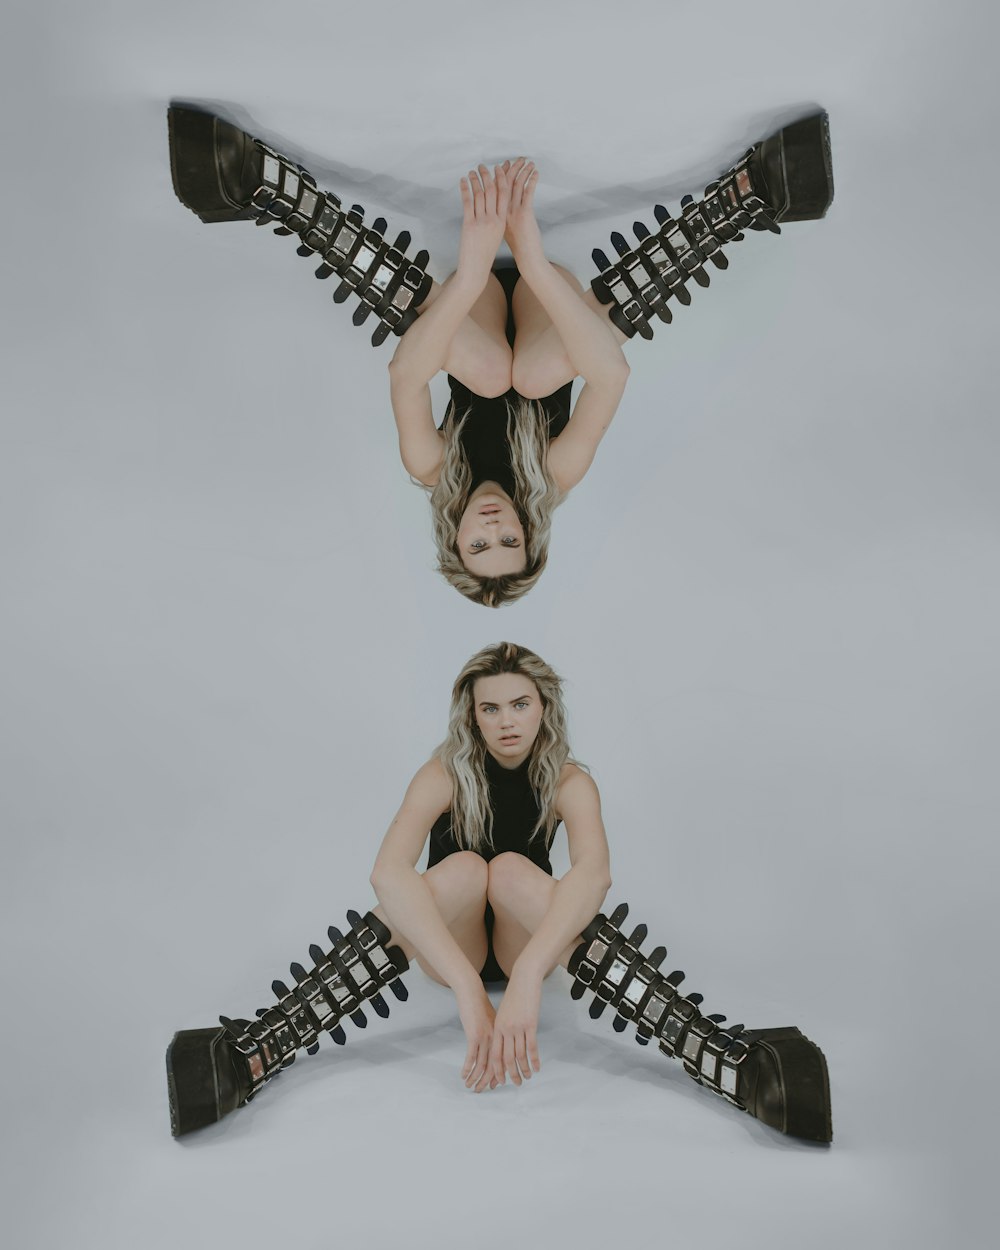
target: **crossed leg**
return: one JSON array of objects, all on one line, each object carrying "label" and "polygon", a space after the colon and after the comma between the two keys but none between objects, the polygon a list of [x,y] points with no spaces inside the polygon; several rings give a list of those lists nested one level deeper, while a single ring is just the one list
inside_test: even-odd
[{"label": "crossed leg", "polygon": [[[512,374],[514,389],[527,398],[537,399],[548,396],[579,375],[570,360],[558,331],[532,290],[522,278],[514,288],[512,303],[516,328]],[[602,319],[619,344],[629,341],[608,317],[609,309],[600,303],[589,287],[585,290],[577,278],[563,267],[553,263],[553,267],[580,297],[585,304]]]},{"label": "crossed leg", "polygon": [[[496,276],[491,273],[483,291],[451,341],[445,363],[445,370],[475,394],[487,398],[503,395],[511,388],[512,353],[506,337],[507,304],[505,292]],[[419,310],[421,314],[431,306],[443,290],[443,285],[433,281],[430,291]]]},{"label": "crossed leg", "polygon": [[[544,398],[577,376],[559,334],[546,311],[523,278],[515,285],[512,299],[515,333],[513,352],[507,342],[505,330],[507,313],[506,296],[498,279],[492,273],[485,288],[452,340],[445,363],[445,369],[475,394],[488,398],[502,395],[513,386],[525,398]],[[608,318],[609,308],[600,303],[590,288],[585,289],[576,277],[562,266],[553,265],[589,308],[601,317],[619,345],[630,340]],[[442,285],[434,282],[420,310],[425,311],[441,295]]]},{"label": "crossed leg", "polygon": [[[443,920],[473,966],[479,970],[485,963],[488,945],[484,919],[487,900],[494,910],[493,947],[499,966],[508,976],[516,960],[550,907],[556,881],[525,856],[514,852],[500,853],[488,864],[475,852],[464,851],[451,854],[423,874]],[[438,984],[447,984],[407,939],[393,930],[391,941],[400,947],[409,961],[415,961]],[[558,961],[564,968],[580,940],[579,936],[562,951]],[[372,913],[392,930],[392,924],[380,905]]]},{"label": "crossed leg", "polygon": [[[443,920],[474,968],[481,969],[485,963],[488,945],[484,917],[487,898],[488,866],[481,856],[468,850],[451,854],[421,875],[431,890],[436,906]],[[383,908],[378,905],[372,913],[392,931],[391,942],[401,948],[408,961],[416,960],[425,973],[440,984],[448,984],[419,953],[411,942],[395,931]]]},{"label": "crossed leg", "polygon": [[[495,914],[493,945],[497,962],[508,977],[516,960],[549,910],[557,882],[525,856],[515,852],[503,852],[489,863],[487,897]],[[559,956],[559,964],[565,967],[581,939],[578,935]]]}]

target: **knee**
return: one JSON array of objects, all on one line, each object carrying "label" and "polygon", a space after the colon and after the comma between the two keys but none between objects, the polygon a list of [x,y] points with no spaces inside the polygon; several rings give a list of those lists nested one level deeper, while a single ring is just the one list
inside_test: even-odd
[{"label": "knee", "polygon": [[512,386],[521,396],[527,399],[536,399],[545,397],[549,392],[542,392],[539,385],[541,380],[537,366],[524,363],[519,357],[515,357],[512,367]]},{"label": "knee", "polygon": [[458,888],[464,893],[486,897],[488,884],[489,868],[483,857],[473,851],[458,851],[448,856],[444,862],[447,866],[450,876]]},{"label": "knee", "polygon": [[503,905],[522,888],[529,870],[530,862],[525,856],[516,852],[503,852],[492,859],[487,866],[488,872],[487,897],[490,902]]},{"label": "knee", "polygon": [[471,380],[470,389],[482,397],[488,399],[500,397],[508,392],[512,385],[512,357],[508,349],[507,355],[499,353],[488,362],[484,362],[481,367],[477,368]]},{"label": "knee", "polygon": [[536,400],[548,397],[557,388],[555,382],[560,375],[558,371],[573,370],[567,356],[561,361],[548,358],[542,363],[523,362],[520,358],[515,357],[512,367],[512,386],[525,399]]}]

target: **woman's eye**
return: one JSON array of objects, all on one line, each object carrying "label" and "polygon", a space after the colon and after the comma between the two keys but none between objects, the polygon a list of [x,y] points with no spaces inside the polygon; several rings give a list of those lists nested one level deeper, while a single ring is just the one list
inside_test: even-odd
[{"label": "woman's eye", "polygon": [[469,545],[472,550],[479,550],[484,549],[487,544],[481,540],[476,540]]},{"label": "woman's eye", "polygon": [[522,700],[523,701],[518,701],[514,706],[519,709],[523,709],[528,706],[526,702]]},{"label": "woman's eye", "polygon": [[508,546],[517,546],[517,539],[511,536],[507,536],[509,537],[505,537],[501,540],[503,545]]},{"label": "woman's eye", "polygon": [[496,706],[492,705],[487,705],[489,706],[484,707],[484,712],[489,713],[495,713],[497,710]]}]

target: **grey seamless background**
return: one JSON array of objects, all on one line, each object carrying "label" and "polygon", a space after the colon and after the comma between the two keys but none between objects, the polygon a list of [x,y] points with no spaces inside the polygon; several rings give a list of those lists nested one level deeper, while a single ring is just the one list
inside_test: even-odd
[{"label": "grey seamless background", "polygon": [[[990,905],[995,875],[997,628],[993,276],[995,18],[977,3],[580,3],[264,4],[9,3],[3,52],[5,162],[2,728],[4,1048],[2,1109],[5,1224],[16,1246],[173,1246],[223,1236],[251,1245],[372,1237],[373,1244],[536,1244],[554,1235],[586,1248],[637,1235],[810,1246],[987,1244],[985,1155],[992,1138]],[[774,125],[818,102],[831,110],[838,195],[829,218],[733,248],[731,267],[650,343],[630,347],[631,386],[591,474],[556,516],[550,568],[528,600],[494,614],[466,603],[434,575],[426,504],[399,467],[385,379],[390,345],[376,353],[288,244],[246,225],[204,227],[172,197],[164,110],[170,96],[213,102],[301,157],[326,186],[411,230],[443,279],[458,252],[458,177],[471,161],[529,153],[543,171],[538,207],[552,256],[590,280],[590,250],[663,199],[699,188]],[[266,1003],[269,983],[350,907],[368,906],[370,861],[408,779],[443,734],[450,682],[469,653],[504,636],[530,645],[565,674],[575,749],[602,787],[615,887],[714,1008],[754,1024],[797,1023],[823,1046],[832,1067],[836,1140],[829,1152],[783,1140],[698,1090],[675,1066],[589,1019],[556,973],[543,1000],[541,1077],[522,1090],[469,1099],[457,1079],[464,1046],[448,993],[412,974],[411,1000],[347,1045],[301,1062],[246,1111],[179,1145],[169,1138],[161,1053],[173,1032]]]}]

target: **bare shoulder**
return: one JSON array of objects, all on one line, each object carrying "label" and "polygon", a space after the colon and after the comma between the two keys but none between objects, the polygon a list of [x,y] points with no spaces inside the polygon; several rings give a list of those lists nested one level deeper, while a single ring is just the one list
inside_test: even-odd
[{"label": "bare shoulder", "polygon": [[436,808],[439,813],[448,809],[451,804],[453,789],[452,780],[439,758],[431,757],[415,774],[408,788],[404,802],[414,802],[423,807]]},{"label": "bare shoulder", "polygon": [[563,766],[557,790],[557,808],[560,812],[568,807],[583,810],[590,809],[600,811],[600,794],[597,786],[592,777],[585,770],[574,764],[568,763]]},{"label": "bare shoulder", "polygon": [[624,372],[613,379],[600,382],[586,382],[579,395],[565,429],[550,442],[547,458],[547,468],[561,491],[569,491],[585,476],[593,461],[598,446],[611,423],[620,403],[627,382],[628,370],[624,365]]},{"label": "bare shoulder", "polygon": [[390,392],[393,412],[397,428],[401,458],[408,473],[426,486],[436,483],[444,456],[444,441],[442,433],[435,426],[429,385],[416,384],[404,374],[390,372],[391,385]]},{"label": "bare shoulder", "polygon": [[575,765],[567,764],[563,770],[557,795],[556,810],[565,827],[570,859],[572,866],[588,864],[600,875],[610,877],[610,854],[601,811],[600,797],[597,785],[586,771]]}]

